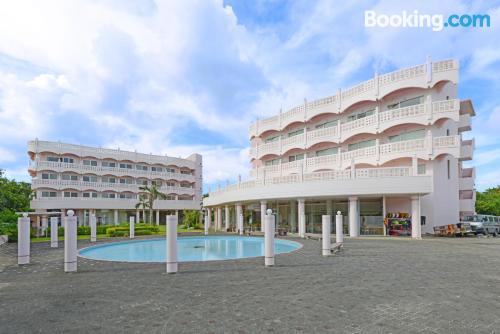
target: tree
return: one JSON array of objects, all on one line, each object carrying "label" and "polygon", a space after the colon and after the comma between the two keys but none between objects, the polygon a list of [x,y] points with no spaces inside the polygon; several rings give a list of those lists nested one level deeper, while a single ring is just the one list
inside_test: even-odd
[{"label": "tree", "polygon": [[150,214],[149,216],[150,223],[152,223],[153,212],[154,202],[159,199],[161,200],[165,200],[167,198],[166,194],[161,193],[155,183],[154,183],[150,186],[143,186],[139,187],[140,190],[144,192],[148,203],[148,206]]},{"label": "tree", "polygon": [[198,227],[199,223],[199,215],[200,215],[199,211],[193,210],[183,210],[183,225],[184,225],[189,228],[193,228],[195,229]]},{"label": "tree", "polygon": [[[142,208],[142,216],[144,220],[145,224],[146,223],[146,219],[145,212],[146,209],[149,209],[149,202],[146,196],[142,194],[140,195],[139,196],[139,201],[135,206],[136,209]],[[137,223],[139,223],[138,221]]]},{"label": "tree", "polygon": [[483,192],[476,192],[476,202],[475,207],[476,209],[476,213],[480,214],[484,214],[500,216],[500,186],[496,186],[498,187],[490,188]]}]

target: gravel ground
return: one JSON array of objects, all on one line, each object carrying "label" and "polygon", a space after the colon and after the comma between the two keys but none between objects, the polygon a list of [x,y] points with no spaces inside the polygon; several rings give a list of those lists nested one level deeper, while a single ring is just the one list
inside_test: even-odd
[{"label": "gravel ground", "polygon": [[[77,273],[63,273],[63,248],[51,249],[48,243],[32,244],[31,265],[16,266],[16,244],[0,245],[0,333],[292,333],[500,333],[500,238],[472,238],[462,239],[428,238],[421,241],[394,238],[368,237],[346,240],[345,251],[338,255],[323,258],[320,254],[321,242],[289,238],[303,243],[304,247],[291,253],[276,256],[276,267],[265,269],[262,258],[223,261],[180,263],[178,275],[166,275],[164,264],[104,262],[79,258]],[[88,241],[79,241],[79,248],[89,246]]]}]

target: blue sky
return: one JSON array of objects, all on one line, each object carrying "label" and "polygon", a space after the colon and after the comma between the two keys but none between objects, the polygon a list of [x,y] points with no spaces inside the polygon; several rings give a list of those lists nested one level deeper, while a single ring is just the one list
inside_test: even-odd
[{"label": "blue sky", "polygon": [[[380,73],[425,62],[427,55],[434,59],[457,58],[461,65],[459,93],[462,99],[472,98],[477,115],[473,120],[473,131],[464,136],[476,138],[475,160],[467,165],[477,165],[476,187],[480,190],[500,184],[500,33],[500,3],[491,1],[469,2],[449,0],[409,3],[401,1],[219,1],[215,0],[151,1],[120,0],[88,1],[21,1],[1,2],[0,13],[0,166],[11,178],[28,181],[26,142],[34,138],[181,156],[197,152],[204,155],[206,189],[248,174],[249,158],[248,125],[256,119],[276,114],[280,108],[286,110],[308,99],[323,97]],[[491,27],[487,29],[457,28],[435,32],[427,28],[364,28],[364,10],[392,14],[416,9],[423,14],[488,13],[491,17]]]}]

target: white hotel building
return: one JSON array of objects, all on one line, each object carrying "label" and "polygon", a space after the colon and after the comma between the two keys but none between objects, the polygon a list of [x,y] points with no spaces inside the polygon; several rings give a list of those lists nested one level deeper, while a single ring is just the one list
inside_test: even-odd
[{"label": "white hotel building", "polygon": [[473,213],[475,205],[474,168],[462,168],[462,162],[472,159],[474,140],[463,140],[462,133],[471,129],[471,118],[475,112],[470,100],[461,100],[458,96],[459,64],[454,60],[432,62],[428,59],[427,63],[381,75],[325,98],[304,103],[278,115],[257,121],[250,126],[251,160],[251,180],[219,188],[204,199],[204,206],[214,213],[215,227],[236,225],[236,218],[244,214],[245,229],[251,221],[254,226],[261,226],[263,212],[270,207],[276,214],[278,228],[301,234],[321,232],[321,216],[341,211],[344,216],[344,230],[352,236],[367,234],[412,235],[417,238],[423,233],[432,233],[434,226],[458,223],[462,215]]},{"label": "white hotel building", "polygon": [[[178,214],[180,210],[187,209],[200,210],[202,202],[202,157],[198,154],[194,154],[185,159],[126,151],[115,149],[96,148],[65,143],[34,140],[28,143],[28,153],[30,160],[28,169],[32,179],[31,185],[37,196],[31,202],[31,208],[36,210],[36,216],[46,224],[46,219],[49,215],[71,209],[75,211],[79,225],[87,225],[90,213],[96,214],[98,223],[112,225],[127,221],[132,216],[136,217],[136,221],[143,220],[142,209],[136,210],[141,186],[156,184],[161,192],[167,195],[167,200],[157,200],[154,205],[153,222],[165,224],[165,214]],[[149,218],[149,210],[145,214]]]}]

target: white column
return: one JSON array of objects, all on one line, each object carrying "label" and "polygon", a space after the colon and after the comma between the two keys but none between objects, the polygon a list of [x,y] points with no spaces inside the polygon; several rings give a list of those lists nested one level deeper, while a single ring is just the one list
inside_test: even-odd
[{"label": "white column", "polygon": [[119,225],[118,210],[115,209],[114,212],[114,225]]},{"label": "white column", "polygon": [[291,231],[295,231],[295,230],[297,226],[297,205],[294,203],[296,202],[292,200],[291,202],[290,200],[290,225]]},{"label": "white column", "polygon": [[342,244],[343,242],[343,218],[340,211],[337,211],[336,220],[336,243]]},{"label": "white column", "polygon": [[48,218],[46,216],[42,216],[41,221],[41,231],[43,236],[45,236],[46,231],[48,227]]},{"label": "white column", "polygon": [[60,224],[62,226],[59,226],[64,228],[64,224],[66,215],[66,209],[61,209]]},{"label": "white column", "polygon": [[[136,215],[135,219],[136,218],[135,220],[138,224],[140,221],[140,211],[138,210],[136,210]],[[143,218],[144,220],[144,217]]]},{"label": "white column", "polygon": [[94,212],[93,211],[90,215],[89,219],[90,219],[91,238],[90,241],[92,242],[96,242],[96,222],[97,220]]},{"label": "white column", "polygon": [[262,201],[260,202],[261,218],[261,232],[264,232],[265,230],[265,221],[267,206],[267,201]]},{"label": "white column", "polygon": [[237,203],[236,206],[236,228],[240,235],[241,233],[242,235],[242,219],[241,221],[242,213],[242,207],[241,203]]},{"label": "white column", "polygon": [[274,245],[275,223],[275,217],[272,213],[272,209],[268,209],[265,218],[265,238],[264,242],[265,246],[265,266],[274,266],[275,262],[274,255]]},{"label": "white column", "polygon": [[225,207],[225,227],[226,233],[229,228],[230,226],[230,214],[229,207],[227,204]]},{"label": "white column", "polygon": [[160,210],[156,210],[156,225],[158,226],[160,223]]},{"label": "white column", "polygon": [[26,264],[30,264],[30,219],[27,213],[23,213],[23,217],[18,218],[18,265]]},{"label": "white column", "polygon": [[221,207],[217,207],[217,229],[219,232],[222,228],[222,209]]},{"label": "white column", "polygon": [[417,174],[418,176],[418,160],[416,155],[413,155],[412,158],[412,175],[416,176]]},{"label": "white column", "polygon": [[207,208],[208,224],[209,229],[212,224],[212,212],[211,208]]},{"label": "white column", "polygon": [[303,199],[298,199],[298,225],[299,236],[302,238],[306,237],[305,236],[306,225],[305,222],[305,200]]},{"label": "white column", "polygon": [[50,232],[51,238],[51,248],[58,248],[58,217],[54,216],[50,217],[50,224],[51,234]]},{"label": "white column", "polygon": [[322,215],[322,254],[323,256],[327,256],[331,254],[331,239],[330,241],[331,235],[331,216],[329,215]]},{"label": "white column", "polygon": [[178,271],[177,248],[177,230],[178,220],[177,216],[173,215],[168,215],[166,221],[167,226],[166,231],[166,236],[167,240],[166,245],[166,269],[167,273],[175,273]]},{"label": "white column", "polygon": [[209,221],[208,214],[204,216],[204,234],[207,235],[208,235],[209,225]]},{"label": "white column", "polygon": [[67,210],[67,216],[65,220],[65,224],[64,237],[65,237],[64,244],[64,272],[72,272],[77,271],[77,218],[74,214],[74,210]]},{"label": "white column", "polygon": [[358,198],[354,196],[353,197],[349,197],[349,233],[350,237],[358,237],[359,235],[359,221],[358,202]]},{"label": "white column", "polygon": [[129,220],[129,237],[130,239],[134,239],[135,237],[135,221],[134,217],[130,217]]},{"label": "white column", "polygon": [[411,207],[412,213],[411,211],[412,237],[414,239],[421,239],[421,235],[420,214],[420,196],[416,195],[411,197]]}]

